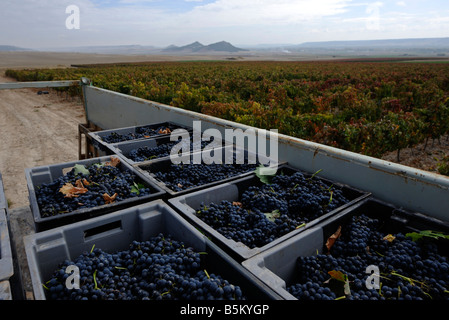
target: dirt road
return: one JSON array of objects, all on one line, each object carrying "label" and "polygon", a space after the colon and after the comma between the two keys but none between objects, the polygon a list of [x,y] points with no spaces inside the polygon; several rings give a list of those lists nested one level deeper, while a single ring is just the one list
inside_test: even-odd
[{"label": "dirt road", "polygon": [[[22,237],[34,232],[34,223],[29,210],[28,190],[25,175],[25,168],[30,168],[77,160],[78,156],[78,123],[85,123],[84,107],[80,99],[69,100],[63,95],[59,96],[54,90],[47,90],[49,94],[36,94],[40,89],[13,89],[9,90],[0,90],[0,172],[2,176],[6,197],[8,201],[11,244],[14,249],[16,258],[14,262],[15,266],[14,276],[10,279],[15,299],[33,299],[31,281]],[[0,69],[0,82],[10,82],[15,80],[5,77],[4,70]]]},{"label": "dirt road", "polygon": [[[81,100],[68,100],[63,96],[58,96],[54,91],[48,90],[49,94],[37,95],[38,89],[12,89],[10,90],[0,90],[0,171],[3,177],[5,192],[10,208],[15,208],[29,205],[27,185],[24,172],[25,168],[54,164],[78,159],[78,124],[85,122],[84,109]],[[4,76],[4,70],[0,70],[0,82],[15,81]]]}]

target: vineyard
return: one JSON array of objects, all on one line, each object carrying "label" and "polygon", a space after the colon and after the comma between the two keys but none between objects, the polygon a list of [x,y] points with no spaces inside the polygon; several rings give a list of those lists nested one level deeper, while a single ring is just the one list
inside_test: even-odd
[{"label": "vineyard", "polygon": [[[301,62],[239,62],[233,61],[211,62],[159,62],[132,64],[88,65],[64,69],[7,70],[6,75],[21,81],[36,81],[78,79],[83,76],[91,79],[95,86],[261,128],[268,129],[278,129],[280,133],[375,157],[379,157],[387,152],[397,150],[398,160],[402,149],[437,140],[449,133],[449,63],[409,63],[398,61],[379,61]],[[73,95],[81,94],[78,87],[70,87],[68,92]]]}]

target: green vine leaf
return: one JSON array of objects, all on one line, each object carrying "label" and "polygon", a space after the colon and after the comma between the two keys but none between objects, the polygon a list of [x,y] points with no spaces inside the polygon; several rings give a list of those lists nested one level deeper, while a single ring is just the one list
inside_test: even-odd
[{"label": "green vine leaf", "polygon": [[260,166],[256,168],[255,172],[256,176],[260,179],[260,181],[266,184],[270,184],[272,179],[272,178],[276,176],[277,169],[275,168],[265,167],[265,166],[261,164]]},{"label": "green vine leaf", "polygon": [[280,211],[277,209],[273,210],[272,212],[268,213],[264,213],[266,217],[269,221],[274,222],[276,218],[279,218],[280,216]]},{"label": "green vine leaf", "polygon": [[145,187],[144,185],[140,183],[136,184],[134,181],[133,184],[131,187],[131,191],[132,193],[136,193],[138,196],[140,193],[140,189],[144,188]]},{"label": "green vine leaf", "polygon": [[436,239],[449,239],[449,235],[446,235],[440,232],[433,231],[429,230],[424,230],[418,233],[416,232],[407,233],[406,236],[412,238],[412,240],[416,242],[418,240],[424,237],[426,237]]},{"label": "green vine leaf", "polygon": [[331,278],[344,283],[344,293],[346,296],[351,295],[349,280],[347,275],[340,271],[333,270],[328,272],[328,273],[331,277]]},{"label": "green vine leaf", "polygon": [[74,167],[74,174],[76,175],[80,174],[84,175],[88,175],[90,174],[89,170],[83,165],[77,164]]}]

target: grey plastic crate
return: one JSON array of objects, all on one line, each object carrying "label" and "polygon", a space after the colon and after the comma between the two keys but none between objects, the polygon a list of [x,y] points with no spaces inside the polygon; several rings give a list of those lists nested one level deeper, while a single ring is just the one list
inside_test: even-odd
[{"label": "grey plastic crate", "polygon": [[116,133],[120,135],[136,134],[138,130],[146,128],[155,129],[161,127],[167,127],[171,130],[180,129],[184,129],[190,132],[193,130],[192,127],[186,126],[174,122],[168,121],[166,122],[152,123],[150,124],[111,129],[93,132],[89,132],[88,134],[92,139],[92,143],[95,148],[106,155],[110,155],[115,151],[111,149],[111,144],[117,144],[126,142],[131,141],[143,140],[158,137],[170,136],[170,134],[159,134],[150,136],[146,138],[134,138],[136,139],[129,138],[128,140],[116,141],[110,143],[103,140],[103,138],[108,136],[111,134]]},{"label": "grey plastic crate", "polygon": [[[248,259],[255,255],[279,244],[287,239],[296,235],[347,208],[361,201],[370,196],[370,193],[359,190],[339,183],[316,177],[315,178],[332,185],[341,187],[344,195],[348,198],[349,202],[342,206],[333,210],[297,229],[288,233],[261,247],[251,248],[242,243],[227,238],[196,216],[196,211],[200,208],[201,204],[208,205],[211,203],[219,203],[224,200],[231,202],[240,202],[242,194],[251,186],[261,186],[262,182],[255,174],[251,174],[250,176],[185,195],[182,195],[168,200],[169,203],[191,222],[196,225],[224,248],[228,252],[237,259],[241,260]],[[278,168],[278,173],[286,174],[290,174],[300,171],[284,164]]]},{"label": "grey plastic crate", "polygon": [[[162,145],[169,144],[175,144],[182,143],[181,140],[171,141],[170,136],[163,136],[149,139],[132,141],[125,142],[113,144],[109,144],[109,150],[133,166],[144,163],[147,164],[160,159],[170,159],[170,155],[156,155],[150,159],[146,159],[141,161],[136,161],[131,158],[131,152],[140,148],[146,148],[150,149],[155,148]],[[202,139],[209,139],[209,136],[202,135]],[[222,145],[223,141],[216,141],[221,145]],[[190,149],[193,153],[196,149],[196,143],[195,145],[195,150]],[[206,140],[205,144],[209,144],[210,142]],[[192,140],[192,136],[189,136],[190,141]],[[204,147],[204,143],[202,146]]]},{"label": "grey plastic crate", "polygon": [[89,251],[94,246],[111,253],[128,249],[132,241],[145,241],[160,233],[169,234],[175,239],[183,242],[198,252],[205,252],[203,267],[210,273],[218,274],[232,283],[241,287],[242,291],[249,299],[270,300],[281,300],[279,296],[254,276],[240,264],[233,260],[161,200],[156,200],[149,203],[129,208],[105,215],[43,232],[24,237],[25,249],[32,282],[35,299],[40,300],[46,300],[43,284],[50,278],[54,270],[66,259],[74,259],[84,252]]},{"label": "grey plastic crate", "polygon": [[3,181],[2,175],[0,172],[0,210],[3,209],[7,209],[8,207],[7,199],[6,198],[4,186]]},{"label": "grey plastic crate", "polygon": [[[315,255],[318,253],[322,253],[327,240],[337,230],[339,226],[343,226],[352,216],[364,214],[379,219],[384,222],[384,231],[391,234],[401,232],[417,232],[423,230],[431,230],[449,233],[449,224],[439,220],[420,213],[416,213],[399,208],[392,205],[373,198],[369,198],[339,213],[333,217],[295,236],[288,239],[278,246],[269,249],[241,263],[246,268],[272,289],[286,300],[299,300],[287,291],[288,286],[296,283],[297,271],[296,267],[298,257]],[[449,248],[445,250],[449,252]]]},{"label": "grey plastic crate", "polygon": [[121,171],[128,170],[136,175],[136,182],[141,183],[151,189],[151,194],[146,196],[129,198],[122,201],[117,201],[113,203],[91,208],[85,208],[66,213],[48,217],[42,217],[37,200],[36,189],[45,183],[50,183],[63,175],[77,164],[88,166],[97,163],[103,163],[111,160],[111,156],[94,158],[46,166],[25,169],[25,174],[28,188],[30,205],[31,210],[34,220],[36,232],[40,232],[52,228],[97,216],[127,207],[156,199],[162,197],[165,192],[159,187],[153,183],[127,163],[120,161],[118,167]]},{"label": "grey plastic crate", "polygon": [[13,259],[12,255],[11,240],[8,226],[8,222],[5,209],[0,209],[0,281],[9,280],[14,274]]},{"label": "grey plastic crate", "polygon": [[[231,175],[224,179],[212,181],[204,184],[181,190],[174,190],[165,183],[156,177],[155,172],[166,172],[170,170],[172,163],[171,159],[158,159],[160,160],[155,160],[150,163],[144,163],[136,165],[135,168],[148,177],[152,181],[160,186],[169,196],[174,197],[204,189],[216,185],[235,180],[253,174],[255,170],[250,170],[246,172],[231,176]],[[253,153],[245,149],[233,146],[224,146],[226,147],[219,148],[222,156],[222,163],[233,163],[233,156],[239,157],[242,156],[245,164],[251,163],[247,159],[255,159],[256,163],[256,167],[262,163],[269,164],[271,167],[279,165],[276,160]],[[194,163],[193,158],[199,153],[194,153],[190,155],[190,163]],[[181,166],[188,166],[191,164],[178,164]],[[208,158],[207,154],[203,159]]]}]

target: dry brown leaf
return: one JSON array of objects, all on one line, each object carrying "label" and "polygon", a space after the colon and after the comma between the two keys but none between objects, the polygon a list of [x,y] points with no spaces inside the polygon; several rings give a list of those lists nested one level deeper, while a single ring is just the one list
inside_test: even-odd
[{"label": "dry brown leaf", "polygon": [[171,133],[171,130],[168,128],[164,129],[165,130],[160,129],[158,133],[161,134],[167,134]]},{"label": "dry brown leaf", "polygon": [[341,226],[339,226],[336,232],[327,239],[326,246],[328,250],[329,251],[334,244],[336,240],[340,237],[341,233]]},{"label": "dry brown leaf", "polygon": [[73,189],[75,187],[70,183],[66,183],[65,185],[60,188],[59,192],[63,193],[65,195],[69,194]]},{"label": "dry brown leaf", "polygon": [[84,186],[81,179],[77,179],[79,180],[76,180],[75,185],[77,188],[84,188]]},{"label": "dry brown leaf", "polygon": [[371,255],[370,248],[368,245],[365,249],[366,249],[366,252],[370,255]]},{"label": "dry brown leaf", "polygon": [[84,177],[82,181],[85,186],[89,186],[90,184]]},{"label": "dry brown leaf", "polygon": [[235,201],[231,203],[233,204],[232,205],[241,207],[244,205],[240,202]]},{"label": "dry brown leaf", "polygon": [[88,192],[88,189],[87,189],[83,187],[76,187],[71,184],[71,183],[67,183],[62,187],[60,188],[59,192],[63,193],[66,199],[67,198],[75,198],[79,196],[81,194]]},{"label": "dry brown leaf", "polygon": [[184,187],[183,186],[183,185],[179,183],[176,185],[180,188]]},{"label": "dry brown leaf", "polygon": [[120,159],[116,157],[111,156],[111,161],[106,162],[105,165],[107,166],[111,166],[115,167],[120,163]]},{"label": "dry brown leaf", "polygon": [[107,194],[108,193],[104,193],[103,196],[104,199],[106,204],[114,203],[117,196],[117,193],[115,193],[112,197]]},{"label": "dry brown leaf", "polygon": [[391,234],[389,234],[387,235],[383,238],[383,240],[387,240],[388,242],[392,242],[395,238],[396,237]]}]

